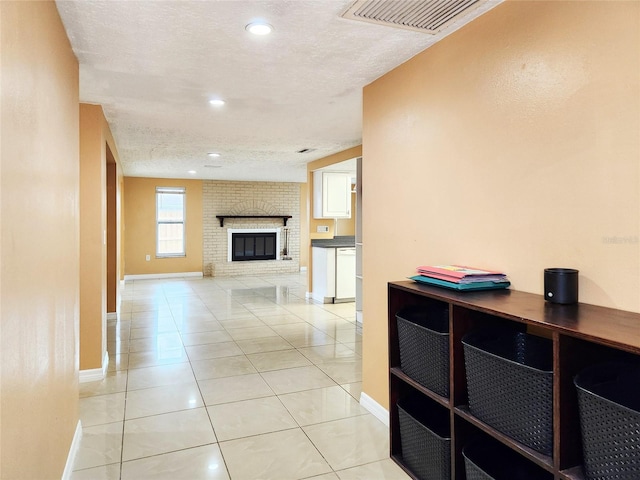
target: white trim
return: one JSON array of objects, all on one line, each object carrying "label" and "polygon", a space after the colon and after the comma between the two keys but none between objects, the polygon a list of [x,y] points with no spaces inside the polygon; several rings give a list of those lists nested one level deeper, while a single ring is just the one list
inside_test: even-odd
[{"label": "white trim", "polygon": [[120,280],[120,284],[123,288],[125,285],[125,279],[121,279],[123,280]]},{"label": "white trim", "polygon": [[308,268],[307,266],[300,266],[300,272],[305,272],[309,269]]},{"label": "white trim", "polygon": [[154,279],[177,278],[189,278],[193,277],[202,278],[204,274],[201,272],[180,272],[176,273],[169,273],[149,274],[145,274],[125,275],[125,281],[137,280]]},{"label": "white trim", "polygon": [[312,292],[305,292],[305,298],[307,299],[311,299],[312,297]]},{"label": "white trim", "polygon": [[61,480],[70,480],[73,472],[73,467],[77,453],[79,449],[82,436],[82,427],[81,420],[78,420],[74,435],[70,447],[65,467],[62,475]]},{"label": "white trim", "polygon": [[389,425],[389,411],[365,393],[361,391],[360,400],[360,405],[371,413],[383,423],[388,427]]},{"label": "white trim", "polygon": [[100,368],[84,370],[80,370],[79,375],[79,383],[85,383],[95,381],[99,381],[103,379],[106,375],[108,368],[109,360],[109,356],[107,351],[105,351],[103,359],[102,367]]},{"label": "white trim", "polygon": [[117,320],[118,318],[118,313],[116,312],[108,312],[107,315],[107,320]]},{"label": "white trim", "polygon": [[363,312],[361,311],[356,311],[356,322],[362,325],[363,321]]}]

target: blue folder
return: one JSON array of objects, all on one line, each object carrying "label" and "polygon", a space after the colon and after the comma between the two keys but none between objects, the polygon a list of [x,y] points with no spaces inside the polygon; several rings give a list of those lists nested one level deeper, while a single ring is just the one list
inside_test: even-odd
[{"label": "blue folder", "polygon": [[492,282],[494,281],[487,281],[467,283],[463,284],[446,281],[421,275],[416,275],[408,278],[419,283],[442,287],[460,291],[472,291],[485,290],[504,289],[510,287],[510,282],[507,280]]}]

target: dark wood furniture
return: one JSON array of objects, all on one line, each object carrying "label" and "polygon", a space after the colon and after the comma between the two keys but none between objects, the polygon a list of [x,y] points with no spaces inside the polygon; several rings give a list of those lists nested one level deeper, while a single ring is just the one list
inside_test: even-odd
[{"label": "dark wood furniture", "polygon": [[287,220],[293,217],[289,215],[216,215],[220,222],[220,227],[224,226],[224,219],[254,218],[258,218],[263,219],[267,218],[272,219],[282,219],[285,227],[287,224]]},{"label": "dark wood furniture", "polygon": [[[462,448],[474,436],[489,436],[512,449],[559,480],[580,480],[584,478],[581,470],[582,457],[577,399],[573,378],[583,368],[603,361],[620,358],[637,360],[640,355],[640,314],[586,304],[562,305],[545,302],[543,296],[510,290],[500,290],[476,292],[459,292],[420,284],[410,281],[390,282],[388,288],[390,412],[390,440],[391,458],[411,476],[417,478],[402,461],[397,402],[408,395],[422,395],[425,408],[439,409],[450,415],[452,443],[452,479],[465,480]],[[473,416],[468,408],[464,358],[461,339],[469,331],[482,326],[515,326],[534,334],[552,339],[554,356],[553,415],[554,436],[552,456],[543,455],[502,434]],[[402,307],[417,305],[436,308],[446,305],[449,311],[450,353],[450,393],[448,398],[433,393],[404,374],[401,370],[397,328],[395,315]]]}]

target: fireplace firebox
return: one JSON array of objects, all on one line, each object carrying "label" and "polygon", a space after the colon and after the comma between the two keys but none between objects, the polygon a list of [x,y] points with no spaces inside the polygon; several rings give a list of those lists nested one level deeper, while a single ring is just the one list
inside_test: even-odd
[{"label": "fireplace firebox", "polygon": [[251,233],[232,233],[232,261],[270,260],[275,260],[277,256],[276,236],[276,232],[268,232],[264,233],[253,232]]}]

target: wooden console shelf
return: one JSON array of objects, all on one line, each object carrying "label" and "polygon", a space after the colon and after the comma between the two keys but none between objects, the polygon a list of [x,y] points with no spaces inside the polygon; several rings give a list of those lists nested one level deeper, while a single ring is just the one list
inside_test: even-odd
[{"label": "wooden console shelf", "polygon": [[248,216],[240,215],[217,215],[216,218],[218,218],[220,222],[220,227],[224,227],[224,220],[227,219],[250,218],[269,218],[282,219],[285,227],[288,219],[292,218],[292,216],[284,215],[246,215]]},{"label": "wooden console shelf", "polygon": [[[574,376],[585,367],[613,359],[640,360],[640,314],[586,304],[562,305],[545,302],[543,296],[510,290],[500,290],[477,292],[459,292],[420,284],[410,281],[388,283],[389,366],[390,396],[390,442],[391,458],[413,478],[418,478],[403,461],[397,403],[410,396],[422,398],[420,405],[425,410],[448,412],[451,428],[451,479],[462,480],[466,478],[462,448],[473,438],[490,438],[508,447],[555,480],[583,480],[580,425],[576,390],[573,381]],[[484,326],[517,326],[535,335],[551,338],[553,346],[553,455],[546,456],[514,440],[474,417],[469,410],[462,338],[466,333]],[[449,399],[428,390],[401,371],[396,313],[406,306],[421,306],[438,310],[447,309],[449,317]]]}]

